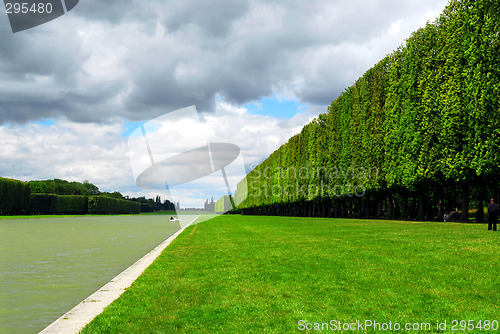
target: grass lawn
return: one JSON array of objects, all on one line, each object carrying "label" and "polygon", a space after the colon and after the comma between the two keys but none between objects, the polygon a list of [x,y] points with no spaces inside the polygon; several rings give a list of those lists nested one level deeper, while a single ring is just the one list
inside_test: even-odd
[{"label": "grass lawn", "polygon": [[[431,323],[431,330],[410,331],[448,333],[497,332],[481,330],[461,330],[460,323],[452,330],[453,320],[474,320],[475,325],[483,325],[485,320],[500,321],[500,234],[489,232],[486,225],[478,224],[435,223],[279,217],[237,216],[220,216],[206,222],[191,226],[182,233],[125,293],[84,329],[82,333],[281,333],[301,332],[299,324],[327,323],[333,320],[351,322],[370,320],[388,324]],[[437,331],[435,323],[447,320],[447,331]],[[373,328],[365,328],[354,333],[374,333]]]}]

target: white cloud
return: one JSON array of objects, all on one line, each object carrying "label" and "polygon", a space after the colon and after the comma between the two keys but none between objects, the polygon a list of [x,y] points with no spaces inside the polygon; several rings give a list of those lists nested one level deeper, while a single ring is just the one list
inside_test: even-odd
[{"label": "white cloud", "polygon": [[[103,191],[119,191],[128,196],[144,196],[153,197],[158,193],[165,199],[167,195],[164,191],[151,191],[139,189],[135,184],[130,161],[127,139],[122,137],[123,123],[119,122],[112,124],[78,123],[59,118],[53,125],[47,126],[32,123],[25,125],[0,126],[0,175],[25,180],[61,178],[70,181],[82,181],[87,180],[96,185]],[[241,148],[241,162],[250,165],[261,161],[301,129],[311,116],[301,112],[289,121],[268,116],[249,114],[245,108],[237,107],[218,99],[215,113],[205,114],[197,129],[183,121],[174,125],[178,128],[176,141],[182,143],[182,149],[188,149],[190,133],[206,131],[206,137],[203,142],[218,142],[235,144]],[[176,194],[181,196],[173,199],[189,207],[201,206],[215,188],[221,195],[226,191],[220,173],[212,177],[200,180],[196,184],[199,188],[195,191],[190,184],[176,187]],[[228,167],[228,174],[233,192],[236,184],[245,176],[245,169]],[[154,138],[158,143],[168,145],[168,140],[162,141],[161,133]],[[145,151],[144,166],[151,164]]]},{"label": "white cloud", "polygon": [[126,142],[120,135],[124,124],[120,123],[110,125],[89,123],[74,123],[60,118],[55,124],[48,126],[36,124],[4,126],[0,128],[0,162],[1,160],[0,175],[25,180],[58,178],[73,181],[82,181],[86,179],[102,188],[109,189],[126,185],[131,181]]}]

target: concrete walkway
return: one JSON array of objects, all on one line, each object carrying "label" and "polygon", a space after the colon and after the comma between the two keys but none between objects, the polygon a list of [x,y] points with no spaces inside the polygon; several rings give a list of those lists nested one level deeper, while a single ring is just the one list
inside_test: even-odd
[{"label": "concrete walkway", "polygon": [[191,221],[170,237],[117,276],[101,288],[40,332],[39,334],[76,334],[80,331],[92,320],[125,291],[161,253],[183,230],[194,222],[200,216],[197,216]]}]

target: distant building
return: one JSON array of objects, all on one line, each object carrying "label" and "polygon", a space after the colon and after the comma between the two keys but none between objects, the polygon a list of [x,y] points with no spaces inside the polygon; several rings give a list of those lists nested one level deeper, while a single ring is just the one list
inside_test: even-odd
[{"label": "distant building", "polygon": [[213,198],[213,196],[210,201],[206,200],[204,206],[204,210],[208,212],[215,212],[215,202]]}]

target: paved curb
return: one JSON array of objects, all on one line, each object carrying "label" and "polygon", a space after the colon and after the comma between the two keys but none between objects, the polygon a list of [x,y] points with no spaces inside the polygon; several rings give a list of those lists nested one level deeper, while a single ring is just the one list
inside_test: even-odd
[{"label": "paved curb", "polygon": [[44,329],[38,334],[77,334],[91,321],[124,292],[161,253],[181,232],[195,221],[200,216],[198,216],[151,251],[114,278],[105,285]]}]

